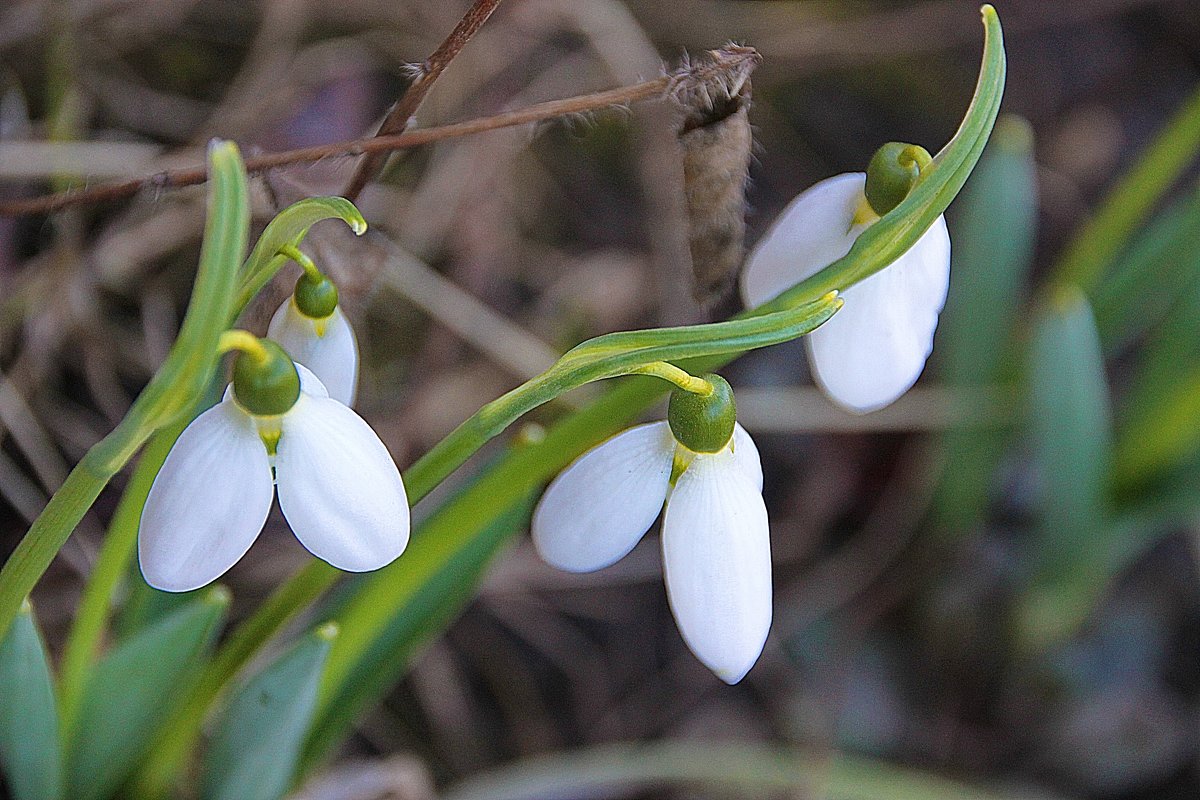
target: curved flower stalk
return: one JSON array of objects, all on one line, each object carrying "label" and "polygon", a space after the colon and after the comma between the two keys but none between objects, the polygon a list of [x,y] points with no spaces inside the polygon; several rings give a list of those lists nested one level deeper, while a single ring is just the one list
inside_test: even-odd
[{"label": "curved flower stalk", "polygon": [[302,265],[306,272],[298,279],[293,295],[276,310],[269,324],[268,337],[278,343],[293,360],[311,370],[322,382],[332,398],[351,407],[356,397],[359,357],[357,341],[354,332],[338,304],[338,290],[331,280],[319,272],[311,260],[294,246],[287,246],[279,251]]},{"label": "curved flower stalk", "polygon": [[220,403],[197,417],[179,437],[153,483],[142,512],[138,543],[139,562],[147,584],[162,590],[179,592],[198,588],[218,578],[245,554],[265,525],[277,484],[280,506],[295,535],[310,552],[339,569],[358,572],[379,569],[403,553],[409,539],[409,509],[402,479],[384,444],[360,417],[332,396],[312,371],[292,362],[274,343],[235,331],[237,347],[244,348],[235,365],[235,376]]},{"label": "curved flower stalk", "polygon": [[761,494],[763,476],[758,452],[748,433],[734,422],[732,394],[723,378],[704,376],[725,408],[722,419],[689,426],[679,408],[697,395],[674,393],[668,420],[635,426],[592,448],[573,462],[549,485],[532,518],[532,536],[539,554],[548,564],[570,572],[589,572],[614,564],[635,547],[667,504],[662,526],[663,567],[669,602],[683,638],[696,657],[727,683],[738,683],[758,660],[771,624],[771,563],[767,513]]},{"label": "curved flower stalk", "polygon": [[[949,284],[950,242],[944,218],[941,214],[911,248],[885,268],[843,291],[844,309],[806,338],[814,378],[831,399],[854,413],[867,413],[891,404],[916,382],[932,349],[937,320],[946,298]],[[741,285],[744,302],[753,307],[767,301],[846,255],[860,235],[902,200],[930,158],[922,149],[892,144],[880,149],[867,173],[848,173],[824,180],[799,195],[787,207],[748,258]],[[893,168],[911,170],[898,181],[893,173],[877,180],[881,160]],[[891,191],[876,187],[888,183]]]}]

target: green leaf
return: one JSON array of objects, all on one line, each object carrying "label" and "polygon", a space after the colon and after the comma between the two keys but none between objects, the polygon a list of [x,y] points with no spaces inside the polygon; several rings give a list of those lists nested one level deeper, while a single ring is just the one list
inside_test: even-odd
[{"label": "green leaf", "polygon": [[210,147],[208,213],[199,266],[192,296],[180,333],[167,358],[120,424],[82,457],[0,571],[0,636],[7,630],[23,601],[104,487],[158,428],[167,425],[189,408],[215,372],[217,364],[216,344],[233,307],[235,280],[247,242],[249,217],[245,170],[235,144],[218,142]]},{"label": "green leaf", "polygon": [[312,764],[330,751],[364,711],[402,677],[412,659],[426,643],[448,627],[472,597],[486,567],[527,523],[536,495],[530,492],[523,501],[493,522],[481,534],[467,535],[451,519],[437,513],[422,524],[404,556],[380,573],[358,579],[351,598],[337,611],[337,618],[354,626],[349,641],[335,643],[322,688],[319,714],[306,748],[305,763]]},{"label": "green leaf", "polygon": [[1200,190],[1166,209],[1143,231],[1092,293],[1098,328],[1107,351],[1114,352],[1146,332],[1168,314],[1179,296],[1200,281]]},{"label": "green leaf", "polygon": [[194,673],[198,658],[212,642],[229,602],[228,592],[216,587],[198,601],[170,615],[117,647],[95,666],[85,686],[77,725],[68,750],[68,795],[79,800],[95,800],[111,796],[132,770],[152,741],[161,722],[167,717],[182,687]]},{"label": "green leaf", "polygon": [[1114,488],[1126,496],[1143,487],[1146,482],[1181,462],[1200,448],[1200,365],[1193,363],[1177,367],[1178,374],[1173,384],[1156,395],[1147,397],[1122,426],[1114,460],[1113,478]]},{"label": "green leaf", "polygon": [[293,204],[274,217],[263,232],[250,255],[242,272],[236,306],[238,314],[289,258],[278,253],[284,245],[298,245],[312,225],[326,219],[340,219],[347,223],[356,234],[360,235],[366,231],[367,223],[358,210],[349,200],[339,197],[319,197],[305,199]]},{"label": "green leaf", "polygon": [[331,643],[337,637],[337,625],[330,623],[309,634],[252,679],[234,695],[217,725],[205,758],[201,797],[207,800],[275,800],[287,792],[296,774],[301,747],[314,712],[322,673]]},{"label": "green leaf", "polygon": [[[1025,120],[1011,116],[1000,119],[989,145],[965,187],[950,219],[955,247],[949,297],[939,323],[935,353],[940,355],[941,374],[948,385],[961,393],[1010,382],[1005,356],[1010,354],[1013,328],[1032,262],[1038,207],[1032,132]],[[944,455],[934,503],[936,527],[958,533],[974,525],[983,513],[991,479],[1010,435],[1000,426],[981,429],[955,429],[940,437]]]},{"label": "green leaf", "polygon": [[63,774],[53,682],[44,644],[36,625],[30,605],[26,601],[0,645],[0,711],[0,763],[14,800],[57,800],[63,793]]},{"label": "green leaf", "polygon": [[1018,623],[1025,643],[1037,648],[1070,633],[1081,623],[1106,584],[1109,525],[1108,479],[1111,455],[1111,410],[1099,340],[1090,306],[1081,291],[1063,288],[1052,297],[1037,319],[1030,355],[1030,431],[1034,460],[1040,481],[1040,506],[1035,573],[1032,588],[1024,599]]},{"label": "green leaf", "polygon": [[1200,147],[1200,91],[1197,91],[1181,108],[1140,156],[1131,168],[1114,186],[1088,222],[1081,227],[1061,258],[1053,273],[1055,282],[1075,285],[1090,293],[1100,281],[1104,273],[1178,177],[1194,160]]},{"label": "green leaf", "polygon": [[730,742],[711,743],[669,740],[657,742],[627,742],[606,744],[571,752],[546,754],[495,769],[453,785],[442,795],[445,800],[518,800],[537,797],[612,797],[639,794],[663,786],[710,787],[724,791],[718,796],[786,796],[819,797],[829,800],[998,800],[1002,795],[950,781],[935,775],[843,753],[814,753],[765,745]]}]

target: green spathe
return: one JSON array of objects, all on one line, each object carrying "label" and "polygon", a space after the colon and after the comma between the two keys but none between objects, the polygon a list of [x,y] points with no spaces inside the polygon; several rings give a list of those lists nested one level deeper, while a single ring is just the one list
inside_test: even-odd
[{"label": "green spathe", "polygon": [[710,373],[700,377],[713,385],[710,394],[700,394],[677,389],[671,393],[668,408],[668,422],[676,440],[696,453],[717,453],[730,442],[736,420],[736,406],[732,389],[727,381],[719,375]]}]

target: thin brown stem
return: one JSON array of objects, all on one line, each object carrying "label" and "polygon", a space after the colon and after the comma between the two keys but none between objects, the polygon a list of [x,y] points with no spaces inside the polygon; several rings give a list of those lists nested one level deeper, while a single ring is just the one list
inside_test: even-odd
[{"label": "thin brown stem", "polygon": [[[673,79],[666,76],[657,79],[615,89],[546,102],[495,115],[442,126],[260,155],[244,159],[247,172],[257,173],[280,167],[315,162],[334,157],[384,153],[413,147],[436,141],[566,116],[587,113],[646,100],[661,96],[673,86]],[[0,216],[18,216],[51,212],[74,206],[97,203],[126,198],[146,189],[160,190],[202,184],[207,178],[204,166],[159,172],[143,178],[56,193],[30,199],[0,202]]]},{"label": "thin brown stem", "polygon": [[[433,85],[445,69],[487,20],[500,4],[501,0],[476,0],[448,36],[420,67],[420,72],[385,118],[376,134],[380,137],[403,132]],[[353,202],[368,182],[374,178],[386,159],[387,153],[369,153],[358,165],[344,192],[345,197]]]},{"label": "thin brown stem", "polygon": [[[756,63],[760,56],[751,48],[736,47],[721,49],[722,57],[686,63],[674,71],[657,79],[609,90],[536,104],[525,108],[452,124],[255,156],[245,159],[245,168],[251,173],[336,157],[380,154],[446,139],[561,117],[588,113],[660,97],[665,95],[684,96],[715,84],[719,85],[745,70],[748,63]],[[161,172],[144,178],[51,194],[29,199],[0,202],[0,217],[47,213],[69,207],[127,198],[145,189],[159,190],[201,184],[207,179],[205,167],[197,167]]]}]

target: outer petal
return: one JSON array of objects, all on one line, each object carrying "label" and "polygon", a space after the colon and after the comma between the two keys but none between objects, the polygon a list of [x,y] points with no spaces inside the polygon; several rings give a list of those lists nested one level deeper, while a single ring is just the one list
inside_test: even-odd
[{"label": "outer petal", "polygon": [[663,421],[633,427],[591,449],[566,468],[547,488],[534,514],[531,527],[534,544],[542,558],[554,567],[572,572],[589,572],[611,565],[632,550],[656,519],[667,495],[676,444],[667,423]]},{"label": "outer petal", "polygon": [[354,403],[358,371],[358,348],[354,333],[340,308],[336,308],[331,316],[324,324],[322,333],[318,333],[318,323],[299,312],[293,300],[289,299],[277,309],[269,325],[268,336],[281,345],[294,360],[306,366],[319,378],[333,398],[348,406]]},{"label": "outer petal", "polygon": [[950,242],[944,218],[939,217],[909,251],[883,270],[842,293],[846,306],[807,338],[815,379],[832,399],[853,412],[865,413],[889,405],[916,382],[932,349],[938,316],[947,296],[950,265]]},{"label": "outer petal", "polygon": [[865,173],[847,173],[823,180],[797,196],[783,211],[749,256],[741,280],[742,297],[747,306],[755,306],[767,301],[846,254],[860,230],[850,228],[856,209],[863,196]]},{"label": "outer petal", "polygon": [[408,544],[410,524],[409,508],[401,477],[388,451],[370,426],[351,410],[334,399],[302,394],[293,409],[283,416],[275,463],[280,506],[295,535],[310,552],[339,569],[357,572],[381,568],[400,555]]},{"label": "outer petal", "polygon": [[664,569],[669,602],[683,638],[696,657],[727,683],[738,683],[758,659],[768,634],[772,615],[771,562],[767,513],[760,493],[738,467],[732,455],[726,452],[708,456],[698,456],[679,478],[666,508],[662,539]]},{"label": "outer petal", "polygon": [[272,476],[267,454],[251,417],[231,402],[222,402],[198,416],[182,433],[168,455],[151,488],[142,513],[138,543],[139,561],[144,578],[151,586],[166,591],[180,592],[199,588],[218,578],[243,556],[260,532],[270,510],[273,493]]},{"label": "outer petal", "polygon": [[735,423],[734,433],[732,441],[735,462],[739,470],[747,477],[761,494],[763,486],[763,475],[759,451],[749,434],[739,423]]}]

